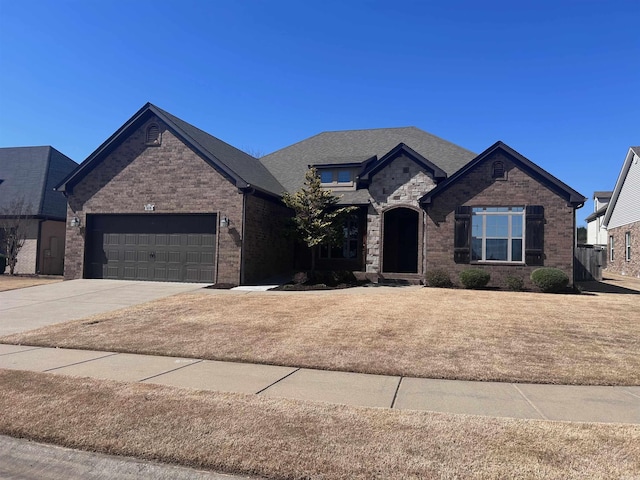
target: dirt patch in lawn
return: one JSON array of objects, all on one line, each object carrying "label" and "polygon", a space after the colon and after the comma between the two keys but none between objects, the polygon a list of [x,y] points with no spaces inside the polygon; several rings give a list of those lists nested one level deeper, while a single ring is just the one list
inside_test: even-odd
[{"label": "dirt patch in lawn", "polygon": [[5,291],[52,283],[56,283],[64,280],[61,276],[48,276],[26,275],[16,275],[2,274],[0,277],[0,291]]},{"label": "dirt patch in lawn", "polygon": [[599,294],[577,295],[555,295],[531,293],[437,289],[416,287],[398,288],[379,287],[310,293],[260,292],[213,292],[184,294],[89,318],[4,337],[0,340],[9,343],[177,356],[417,377],[521,382],[608,385],[640,385],[640,295]]},{"label": "dirt patch in lawn", "polygon": [[316,478],[334,479],[407,478],[632,478],[640,472],[640,427],[636,425],[549,422],[353,407],[235,394],[179,389],[146,384],[130,384],[37,373],[0,370],[0,409],[11,414],[0,416],[0,433],[82,449],[162,461],[230,473],[258,475],[273,479]]}]

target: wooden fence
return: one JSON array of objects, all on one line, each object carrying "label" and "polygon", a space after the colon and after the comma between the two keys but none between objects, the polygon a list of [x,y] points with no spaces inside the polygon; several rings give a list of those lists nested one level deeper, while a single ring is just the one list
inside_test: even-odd
[{"label": "wooden fence", "polygon": [[575,252],[574,273],[574,280],[577,282],[586,281],[602,281],[602,270],[606,265],[606,248],[598,245],[586,245],[578,245]]}]

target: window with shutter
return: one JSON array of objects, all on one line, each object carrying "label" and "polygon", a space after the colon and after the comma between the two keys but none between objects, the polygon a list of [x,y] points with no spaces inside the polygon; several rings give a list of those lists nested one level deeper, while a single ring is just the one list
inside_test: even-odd
[{"label": "window with shutter", "polygon": [[539,206],[531,205],[526,207],[526,236],[525,259],[527,265],[544,265],[544,206]]},{"label": "window with shutter", "polygon": [[470,244],[471,216],[472,208],[468,206],[457,206],[455,213],[454,240],[454,259],[455,263],[469,263],[471,251]]}]

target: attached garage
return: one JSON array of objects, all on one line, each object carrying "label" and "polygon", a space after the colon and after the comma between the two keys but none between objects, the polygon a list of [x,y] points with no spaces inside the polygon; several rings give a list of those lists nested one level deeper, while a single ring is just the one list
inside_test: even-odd
[{"label": "attached garage", "polygon": [[147,214],[145,215],[87,215],[85,278],[92,278],[181,282],[215,282],[216,236],[217,218],[215,214],[200,214],[178,215]]}]

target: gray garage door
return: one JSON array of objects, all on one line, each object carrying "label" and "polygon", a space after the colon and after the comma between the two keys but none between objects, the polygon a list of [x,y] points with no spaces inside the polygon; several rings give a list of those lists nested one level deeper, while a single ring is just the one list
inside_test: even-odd
[{"label": "gray garage door", "polygon": [[149,215],[89,215],[87,219],[87,231],[86,276],[90,278],[213,283],[215,279],[216,215],[169,215],[151,214]]}]

